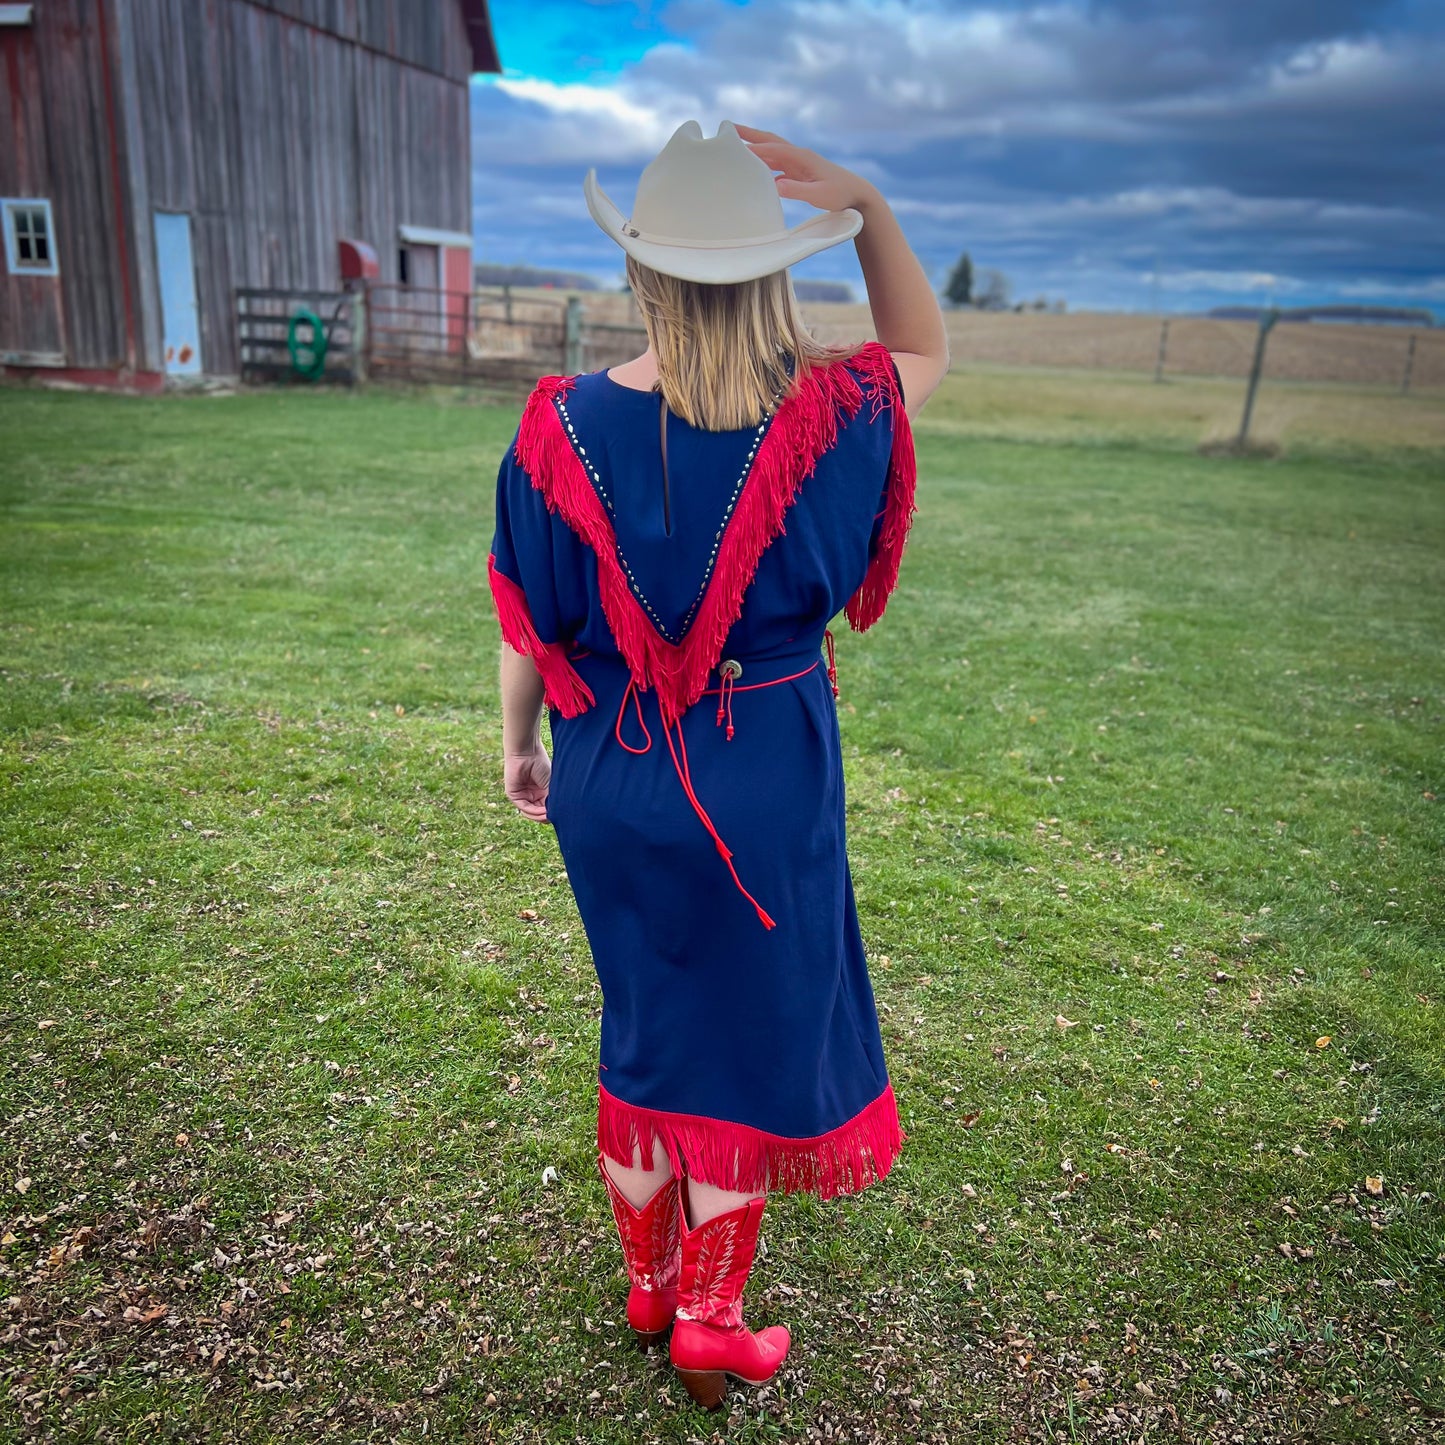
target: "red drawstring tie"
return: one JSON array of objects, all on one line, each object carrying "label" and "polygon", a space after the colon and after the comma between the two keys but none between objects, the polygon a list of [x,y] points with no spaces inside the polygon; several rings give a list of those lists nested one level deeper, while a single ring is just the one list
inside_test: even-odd
[{"label": "red drawstring tie", "polygon": [[839,697],[834,639],[830,629],[824,629],[824,639],[828,662],[827,669],[831,687],[835,698]]},{"label": "red drawstring tie", "polygon": [[721,725],[726,714],[726,741],[732,741],[735,731],[731,711],[732,695],[735,679],[741,675],[741,665],[734,660],[728,659],[721,664],[719,670],[721,678],[716,724]]},{"label": "red drawstring tie", "polygon": [[[675,770],[690,804],[711,837],[718,852],[726,863],[735,885],[754,907],[765,929],[770,930],[776,926],[775,921],[742,884],[732,860],[732,850],[726,845],[694,791],[691,781],[681,720],[677,721],[677,744],[673,742],[672,732],[664,716],[664,731]],[[630,678],[622,697],[614,730],[616,739],[623,748],[635,755],[645,754],[652,747],[652,738],[646,724],[635,679]],[[634,747],[622,737],[622,726],[629,697],[633,703],[638,721],[647,742],[643,747]],[[730,710],[732,681],[742,670],[736,662],[729,662],[723,669],[724,686],[727,692],[727,736],[730,741],[734,731]],[[718,723],[723,722],[724,710],[720,701]]]},{"label": "red drawstring tie", "polygon": [[[675,767],[689,801],[713,840],[717,850],[725,862],[736,886],[754,907],[765,929],[770,930],[776,926],[774,920],[742,884],[732,860],[733,854],[723,840],[694,792],[691,782],[681,721],[677,723],[677,750],[673,748],[672,734],[664,718],[664,730]],[[679,750],[681,754],[681,764],[678,759]]]},{"label": "red drawstring tie", "polygon": [[[691,780],[681,719],[676,720],[677,739],[674,745],[671,726],[663,714],[664,732],[677,776],[690,803],[726,864],[737,888],[753,906],[765,928],[771,930],[776,923],[743,885],[734,866],[732,850],[727,846],[695,793]],[[636,680],[630,676],[619,705],[614,731],[617,742],[629,753],[641,756],[650,750],[653,740],[646,723]],[[742,675],[742,665],[733,659],[725,659],[717,669],[721,680],[716,722],[720,726],[726,721],[726,739],[731,742],[735,732],[732,714],[732,702],[736,679]],[[622,730],[629,698],[646,743],[642,747],[633,746],[624,739]],[[835,699],[838,693],[834,640],[831,631],[825,630],[828,675]],[[745,686],[743,690],[789,682],[806,675],[817,666],[817,661],[797,673]]]},{"label": "red drawstring tie", "polygon": [[[639,696],[634,679],[630,679],[622,697],[614,730],[616,740],[627,751],[635,755],[643,755],[651,749],[652,738],[645,721]],[[634,747],[625,742],[621,733],[623,717],[629,697],[633,700],[639,725],[646,739],[646,745],[640,748]]]}]

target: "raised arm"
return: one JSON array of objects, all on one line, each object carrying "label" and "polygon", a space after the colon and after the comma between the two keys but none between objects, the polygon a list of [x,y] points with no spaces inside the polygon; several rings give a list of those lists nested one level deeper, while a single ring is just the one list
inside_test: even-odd
[{"label": "raised arm", "polygon": [[924,269],[908,243],[896,217],[877,187],[863,180],[860,195],[850,203],[864,215],[864,226],[853,240],[865,280],[877,339],[890,351],[898,367],[904,393],[906,411],[911,422],[947,373],[950,363],[949,344],[942,311]]},{"label": "raised arm", "polygon": [[911,249],[894,214],[875,184],[803,147],[789,143],[774,133],[734,123],[737,133],[770,168],[783,173],[774,177],[780,196],[805,200],[824,210],[858,209],[865,221],[854,241],[867,288],[877,340],[893,354],[902,381],[907,415],[911,422],[950,368],[949,345],[942,312],[923,267]]}]

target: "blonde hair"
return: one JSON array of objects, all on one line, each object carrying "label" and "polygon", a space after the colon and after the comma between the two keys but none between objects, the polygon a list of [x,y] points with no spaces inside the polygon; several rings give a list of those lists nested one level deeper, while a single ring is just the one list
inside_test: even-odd
[{"label": "blonde hair", "polygon": [[[660,389],[670,410],[696,427],[717,432],[753,426],[774,410],[774,397],[786,397],[809,370],[856,353],[857,344],[826,344],[814,338],[803,323],[787,269],[740,282],[716,284],[688,281],[655,270],[626,255],[626,273],[655,357]],[[796,359],[792,379],[786,369],[789,356]]]}]

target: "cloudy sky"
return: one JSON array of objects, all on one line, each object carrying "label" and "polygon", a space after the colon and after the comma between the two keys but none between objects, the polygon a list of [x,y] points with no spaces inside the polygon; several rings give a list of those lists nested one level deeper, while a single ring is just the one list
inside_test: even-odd
[{"label": "cloudy sky", "polygon": [[[1351,302],[1427,305],[1445,320],[1445,9],[1443,0],[1074,0],[1036,4],[957,0],[493,0],[493,25],[505,73],[472,80],[475,235],[479,259],[562,267],[620,284],[623,253],[590,220],[581,187],[588,166],[626,214],[641,170],[682,121],[695,117],[710,136],[723,118],[777,132],[870,178],[886,196],[939,289],[961,250],[1006,274],[1017,297],[1063,297],[1076,309],[1193,310],[1217,304]],[[799,262],[794,277],[846,280],[865,295],[851,242]],[[814,213],[805,203],[785,200],[788,225]]]}]

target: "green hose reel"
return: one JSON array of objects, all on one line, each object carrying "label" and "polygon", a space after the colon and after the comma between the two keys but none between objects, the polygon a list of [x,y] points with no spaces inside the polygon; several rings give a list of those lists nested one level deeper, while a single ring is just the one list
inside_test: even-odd
[{"label": "green hose reel", "polygon": [[[287,332],[287,344],[293,372],[305,380],[316,381],[322,377],[329,343],[326,326],[311,309],[301,308],[291,316]],[[310,334],[308,339],[302,340],[301,333],[303,328],[307,328]]]}]

